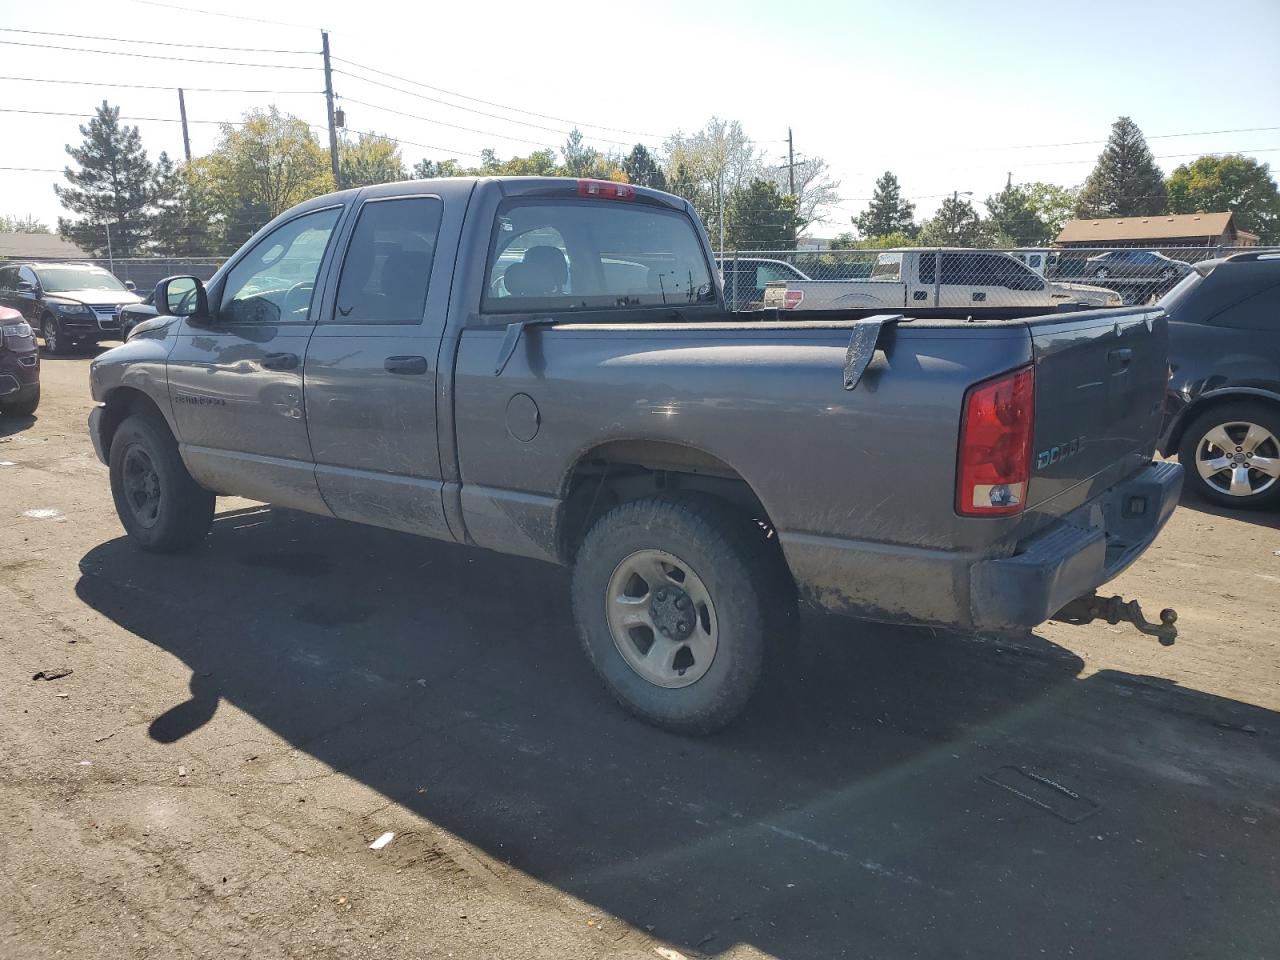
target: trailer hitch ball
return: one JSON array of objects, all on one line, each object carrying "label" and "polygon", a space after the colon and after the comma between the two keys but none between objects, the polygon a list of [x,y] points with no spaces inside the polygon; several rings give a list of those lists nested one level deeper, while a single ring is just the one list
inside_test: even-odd
[{"label": "trailer hitch ball", "polygon": [[1159,625],[1146,619],[1137,600],[1125,601],[1121,596],[1101,597],[1095,593],[1077,598],[1063,607],[1052,619],[1081,626],[1100,618],[1113,625],[1123,622],[1132,623],[1141,633],[1156,637],[1161,646],[1171,646],[1175,643],[1178,631],[1175,625],[1178,618],[1176,611],[1171,608],[1161,609]]}]

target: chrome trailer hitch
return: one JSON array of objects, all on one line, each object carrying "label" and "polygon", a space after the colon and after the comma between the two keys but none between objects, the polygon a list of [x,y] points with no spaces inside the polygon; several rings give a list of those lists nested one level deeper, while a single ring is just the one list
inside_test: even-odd
[{"label": "chrome trailer hitch", "polygon": [[1156,637],[1161,646],[1173,646],[1177,636],[1177,612],[1169,607],[1161,610],[1159,625],[1146,620],[1137,600],[1125,601],[1121,596],[1101,597],[1094,593],[1073,599],[1049,619],[1077,625],[1084,625],[1101,618],[1113,626],[1123,621],[1133,624],[1141,633]]}]

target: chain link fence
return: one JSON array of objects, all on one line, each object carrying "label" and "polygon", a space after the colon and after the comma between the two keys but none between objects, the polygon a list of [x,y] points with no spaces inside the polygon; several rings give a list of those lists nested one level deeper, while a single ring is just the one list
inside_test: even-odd
[{"label": "chain link fence", "polygon": [[993,249],[929,248],[726,252],[719,260],[727,299],[736,310],[768,306],[799,310],[880,307],[1032,307],[1076,303],[1097,307],[1150,303],[1159,299],[1191,272],[1196,262],[1243,253],[1267,253],[1266,248],[1218,246],[1153,249],[1126,247]]}]

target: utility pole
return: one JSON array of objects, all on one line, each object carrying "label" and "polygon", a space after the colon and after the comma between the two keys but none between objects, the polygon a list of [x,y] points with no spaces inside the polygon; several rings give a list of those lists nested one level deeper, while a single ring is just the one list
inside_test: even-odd
[{"label": "utility pole", "polygon": [[335,121],[332,73],[330,58],[329,37],[327,31],[322,31],[322,50],[325,81],[325,92],[327,108],[327,116],[330,151],[331,167],[336,189],[341,189],[339,170],[338,144]]},{"label": "utility pole", "polygon": [[179,87],[178,94],[179,106],[184,146],[185,159],[188,164],[192,160],[187,116],[183,89]]},{"label": "utility pole", "polygon": [[792,197],[796,195],[794,170],[795,168],[792,129],[789,126],[788,131],[788,153],[789,193]]},{"label": "utility pole", "polygon": [[106,237],[110,272],[114,274],[114,261],[111,238],[110,223],[106,221],[105,225]]}]

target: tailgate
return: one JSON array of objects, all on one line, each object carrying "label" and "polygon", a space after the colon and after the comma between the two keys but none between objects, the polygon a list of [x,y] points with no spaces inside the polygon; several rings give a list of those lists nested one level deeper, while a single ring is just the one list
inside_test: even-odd
[{"label": "tailgate", "polygon": [[1127,312],[1105,311],[1030,320],[1035,362],[1035,424],[1028,506],[1043,514],[1059,516],[1135,470],[1152,455],[1160,427],[1167,377],[1168,321],[1158,309]]}]

